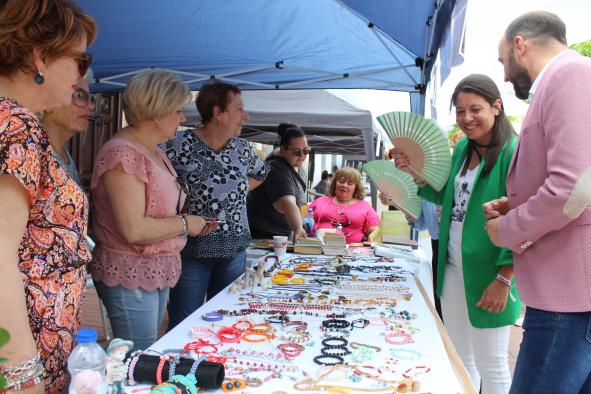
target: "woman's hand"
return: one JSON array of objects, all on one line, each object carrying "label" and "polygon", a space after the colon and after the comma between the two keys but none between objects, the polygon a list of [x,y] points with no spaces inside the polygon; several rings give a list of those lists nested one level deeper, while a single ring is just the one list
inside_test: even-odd
[{"label": "woman's hand", "polygon": [[302,227],[299,228],[293,231],[293,241],[294,245],[300,238],[307,238],[307,236],[306,232]]},{"label": "woman's hand", "polygon": [[505,308],[510,289],[508,286],[502,283],[498,280],[494,279],[487,287],[482,294],[480,299],[475,306],[480,308],[488,312],[493,313],[497,313],[502,312]]},{"label": "woman's hand", "polygon": [[391,196],[388,194],[384,192],[381,192],[379,197],[382,204],[387,205],[393,205],[392,202]]},{"label": "woman's hand", "polygon": [[392,148],[388,154],[389,158],[394,160],[395,167],[400,170],[406,172],[415,177],[415,173],[410,166],[410,160],[408,156],[400,150],[396,148]]},{"label": "woman's hand", "polygon": [[204,230],[205,230],[207,226],[206,220],[203,216],[190,215],[186,215],[185,217],[187,221],[188,229],[188,235],[192,236],[196,236],[201,235]]}]

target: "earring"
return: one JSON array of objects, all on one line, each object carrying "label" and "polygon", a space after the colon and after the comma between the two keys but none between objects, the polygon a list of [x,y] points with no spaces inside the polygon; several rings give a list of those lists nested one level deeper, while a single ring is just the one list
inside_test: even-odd
[{"label": "earring", "polygon": [[41,85],[44,83],[44,78],[40,71],[39,70],[35,76],[34,75],[34,80],[36,84]]}]

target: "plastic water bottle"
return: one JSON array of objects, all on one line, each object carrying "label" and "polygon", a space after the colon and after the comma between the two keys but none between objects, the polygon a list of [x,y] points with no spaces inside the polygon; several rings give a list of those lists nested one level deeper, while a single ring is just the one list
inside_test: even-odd
[{"label": "plastic water bottle", "polygon": [[68,367],[71,377],[71,381],[69,389],[69,394],[105,394],[108,390],[108,386],[106,378],[106,352],[96,343],[97,337],[97,333],[95,329],[89,328],[79,329],[76,338],[77,344],[68,358]]},{"label": "plastic water bottle", "polygon": [[307,215],[303,220],[303,226],[308,236],[314,236],[314,212],[313,208],[308,208],[307,211]]}]

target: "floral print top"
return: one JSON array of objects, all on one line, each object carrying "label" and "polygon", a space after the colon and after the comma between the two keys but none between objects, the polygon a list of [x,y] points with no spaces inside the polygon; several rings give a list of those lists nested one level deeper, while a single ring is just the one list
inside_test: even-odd
[{"label": "floral print top", "polygon": [[0,98],[0,174],[12,174],[26,190],[30,206],[29,217],[18,252],[20,271],[25,275],[24,284],[30,327],[49,378],[47,384],[47,392],[60,392],[65,386],[67,379],[66,362],[73,346],[86,279],[86,265],[91,258],[86,239],[88,212],[88,199],[76,183],[58,163],[52,152],[47,133],[34,114],[12,99]]},{"label": "floral print top", "polygon": [[183,258],[228,258],[236,256],[247,248],[251,240],[246,209],[246,197],[249,185],[248,176],[261,181],[265,179],[269,171],[269,167],[256,153],[246,140],[238,137],[231,138],[223,148],[217,151],[210,148],[190,130],[178,131],[175,138],[165,144],[167,154],[178,174],[190,188],[188,209],[190,214],[212,217],[223,221],[217,229],[205,235],[188,238],[187,245],[181,253]]}]

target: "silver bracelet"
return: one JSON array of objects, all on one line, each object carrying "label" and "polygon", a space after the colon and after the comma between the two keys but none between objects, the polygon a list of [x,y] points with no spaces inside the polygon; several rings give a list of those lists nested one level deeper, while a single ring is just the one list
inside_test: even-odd
[{"label": "silver bracelet", "polygon": [[510,288],[512,287],[512,281],[505,277],[499,273],[497,273],[496,278],[499,281]]},{"label": "silver bracelet", "polygon": [[185,214],[180,214],[177,216],[181,219],[183,228],[182,227],[182,231],[179,235],[183,237],[187,237],[188,233],[188,222]]}]

